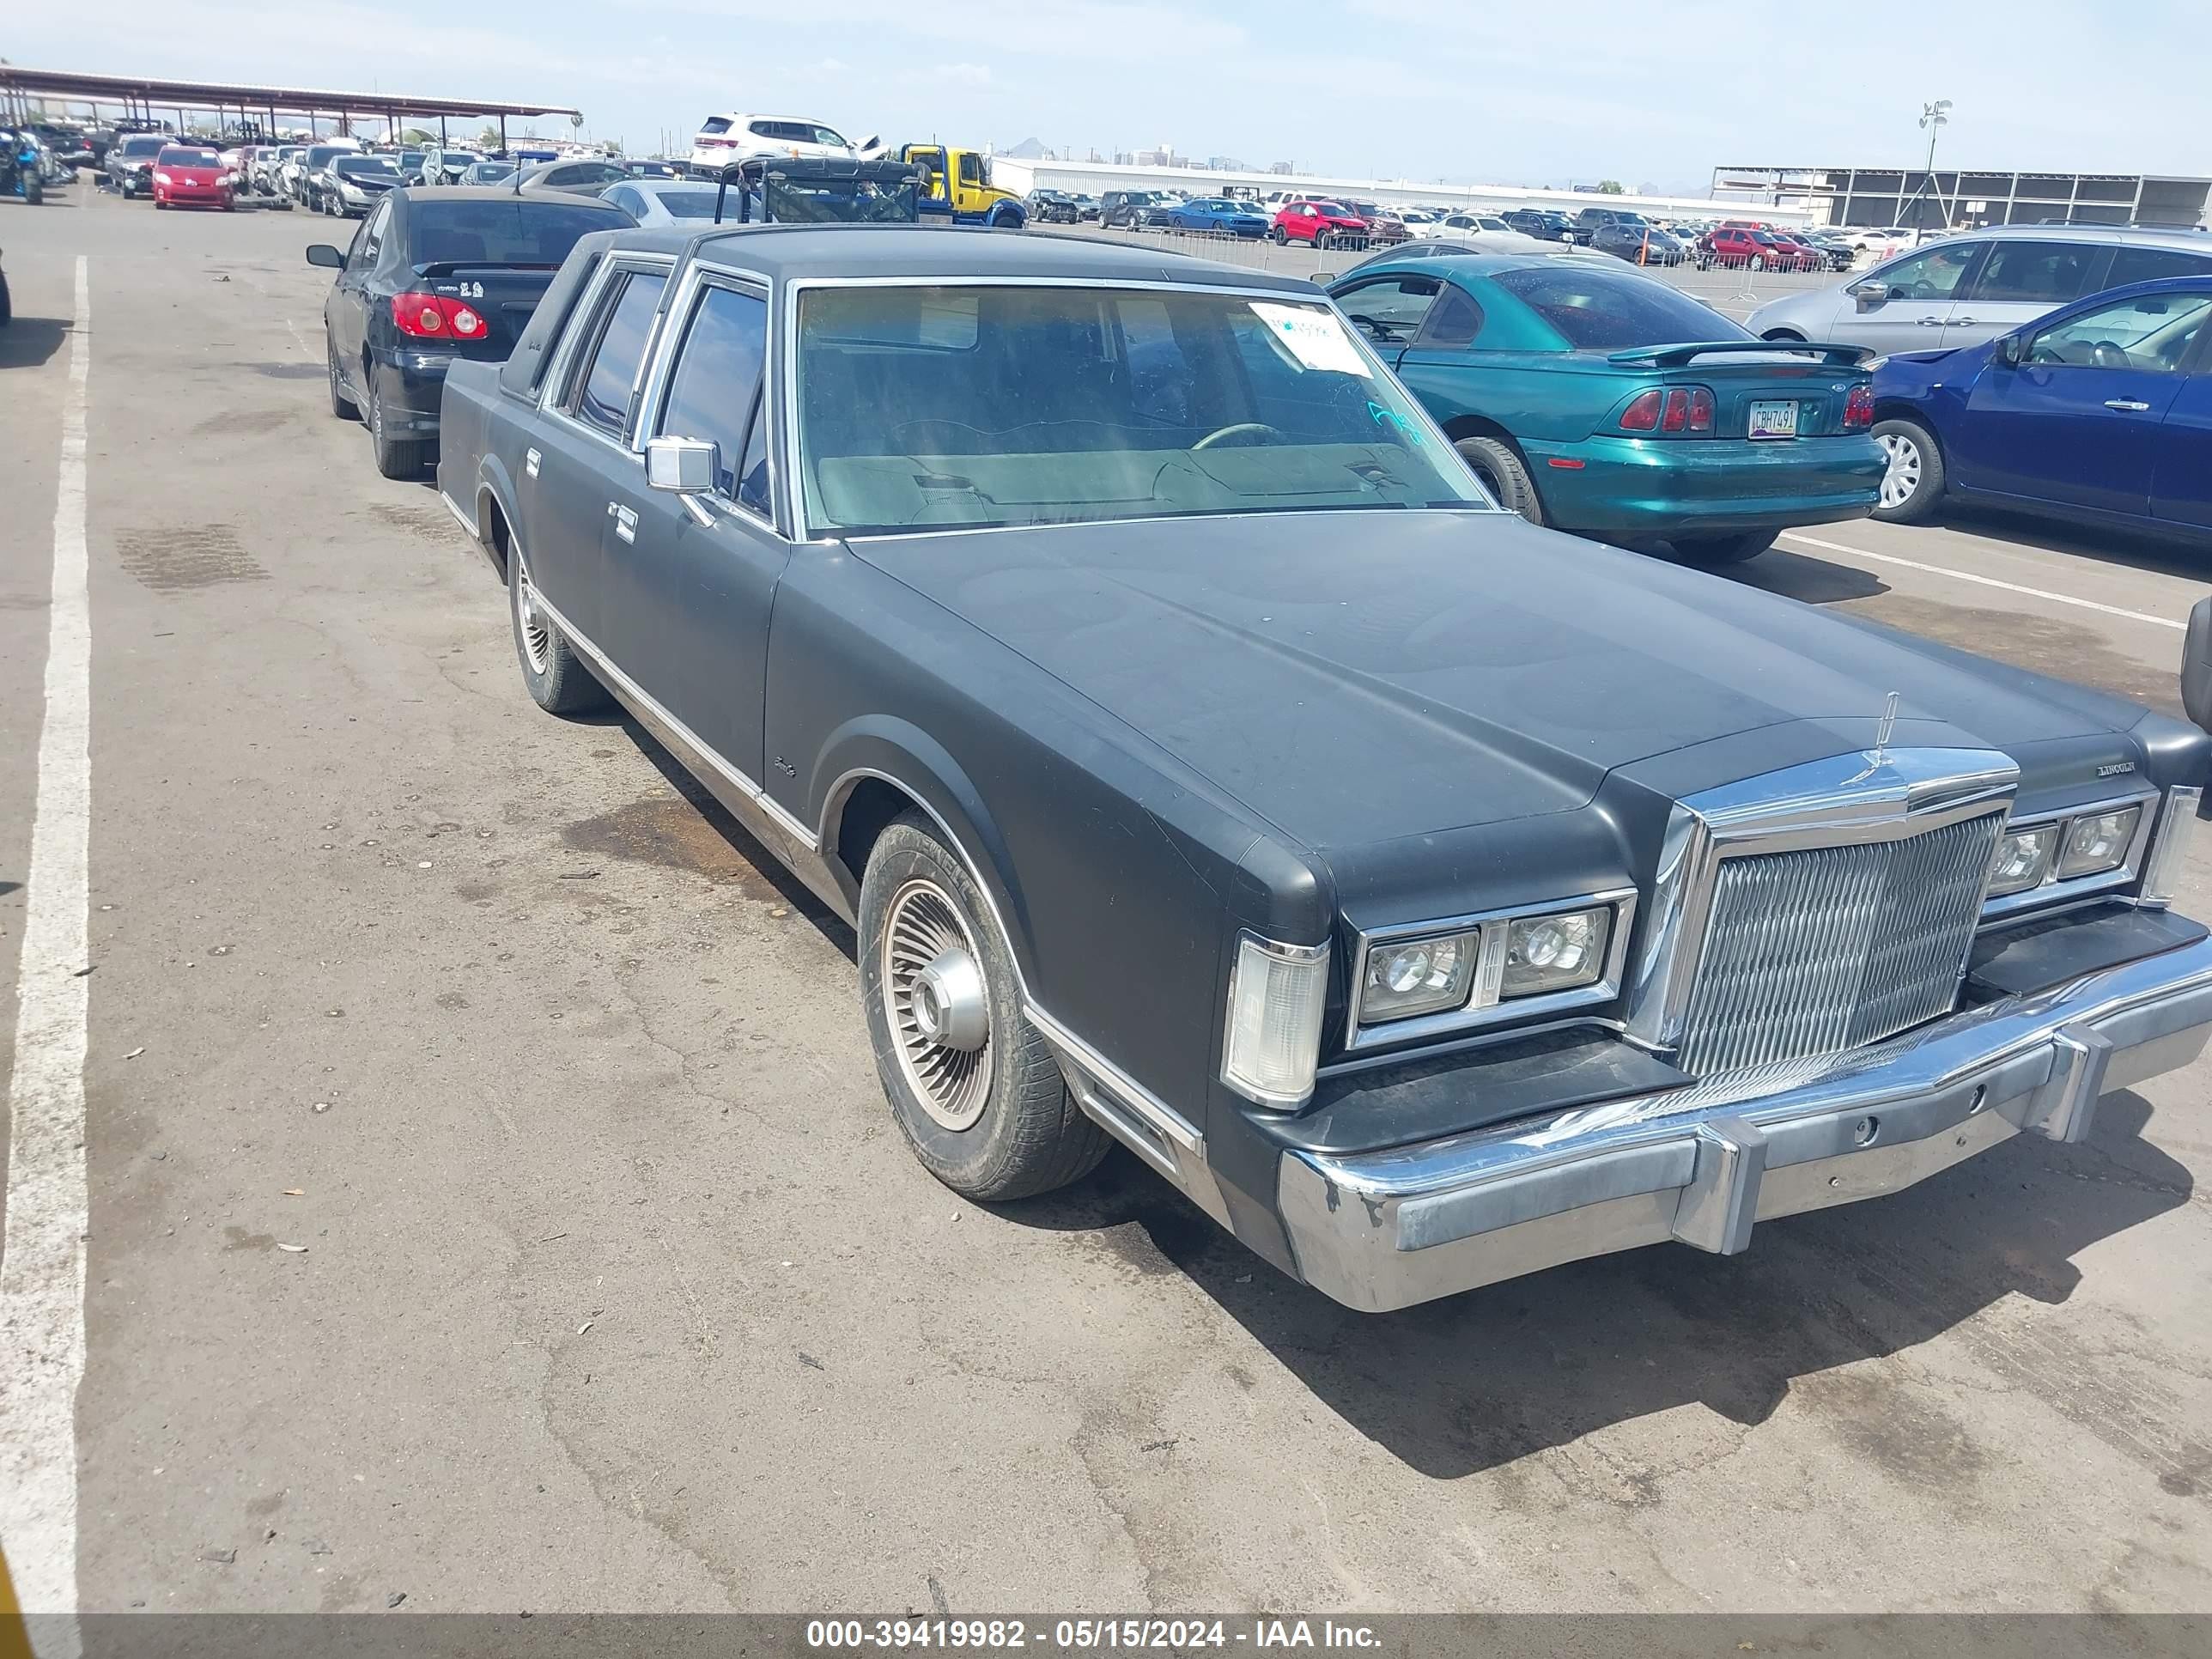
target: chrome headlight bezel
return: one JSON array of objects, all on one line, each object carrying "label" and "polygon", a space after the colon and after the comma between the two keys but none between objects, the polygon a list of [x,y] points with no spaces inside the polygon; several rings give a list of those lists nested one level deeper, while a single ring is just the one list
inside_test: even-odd
[{"label": "chrome headlight bezel", "polygon": [[[1443,1037],[1510,1023],[1517,1024],[1616,1000],[1621,993],[1626,956],[1638,896],[1634,887],[1620,887],[1471,914],[1359,931],[1356,935],[1343,1030],[1342,1049],[1348,1054]],[[1446,1007],[1377,1016],[1367,1005],[1366,988],[1376,955],[1414,943],[1469,936],[1476,941],[1476,961],[1467,994]],[[1595,977],[1571,985],[1511,994],[1505,982],[1511,941],[1516,926],[1602,909],[1606,935],[1595,951]]]},{"label": "chrome headlight bezel", "polygon": [[[1985,923],[2132,886],[2144,872],[2154,823],[2163,823],[2160,793],[2144,789],[2127,795],[2090,801],[2059,811],[2020,814],[2008,821],[1998,844],[1999,854],[2013,839],[2028,832],[2051,832],[2051,853],[2037,880],[2032,884],[2007,889],[1991,885],[1986,891],[1981,916]],[[2118,862],[2069,876],[2061,874],[2062,864],[2077,823],[2133,810],[2136,816],[2124,853]]]}]

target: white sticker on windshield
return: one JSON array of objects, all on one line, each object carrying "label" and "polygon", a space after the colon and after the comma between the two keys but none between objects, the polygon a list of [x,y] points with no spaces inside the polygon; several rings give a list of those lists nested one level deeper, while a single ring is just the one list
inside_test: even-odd
[{"label": "white sticker on windshield", "polygon": [[1304,368],[1344,373],[1371,379],[1371,371],[1334,312],[1309,307],[1248,301],[1249,308]]}]

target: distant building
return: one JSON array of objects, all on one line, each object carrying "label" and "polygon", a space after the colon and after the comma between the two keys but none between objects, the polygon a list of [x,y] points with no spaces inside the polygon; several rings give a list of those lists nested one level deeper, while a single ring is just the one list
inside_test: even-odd
[{"label": "distant building", "polygon": [[1032,137],[999,154],[1021,160],[1041,160],[1052,158],[1054,153],[1036,137]]},{"label": "distant building", "polygon": [[1245,161],[1236,158],[1224,156],[1215,156],[1208,159],[1205,166],[1210,170],[1243,173],[1250,170]]},{"label": "distant building", "polygon": [[1137,151],[1133,161],[1135,166],[1178,168],[1188,167],[1190,164],[1188,160],[1175,152],[1171,146],[1163,146],[1154,149]]},{"label": "distant building", "polygon": [[1286,161],[1272,163],[1267,170],[1271,175],[1282,176],[1291,176],[1294,172],[1293,163]]},{"label": "distant building", "polygon": [[1975,227],[2003,223],[2062,222],[2196,226],[2207,222],[2208,201],[2212,201],[2212,179],[2186,176],[2004,172],[1917,168],[1722,167],[1713,170],[1714,198],[1809,210],[1816,222],[1841,226]]}]

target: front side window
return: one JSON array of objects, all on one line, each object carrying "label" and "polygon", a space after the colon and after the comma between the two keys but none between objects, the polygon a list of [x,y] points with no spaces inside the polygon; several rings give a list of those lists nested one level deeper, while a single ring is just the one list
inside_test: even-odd
[{"label": "front side window", "polygon": [[1921,301],[1947,301],[1955,297],[1962,282],[1978,258],[1982,244],[1942,244],[1889,265],[1880,275],[1896,297]]},{"label": "front side window", "polygon": [[574,411],[579,419],[617,438],[625,431],[631,394],[635,388],[665,279],[658,273],[631,272],[620,278],[620,289],[608,313],[575,400]]},{"label": "front side window", "polygon": [[717,287],[705,288],[678,352],[659,428],[659,435],[689,437],[718,445],[716,489],[726,496],[738,498],[738,479],[744,475],[748,428],[761,385],[767,340],[767,302],[757,295]]},{"label": "front side window", "polygon": [[1435,302],[1442,285],[1437,278],[1424,276],[1405,275],[1383,277],[1362,284],[1338,296],[1340,306],[1349,318],[1378,343],[1396,346],[1410,342]]},{"label": "front side window", "polygon": [[1644,277],[1607,270],[1579,261],[1492,273],[1491,283],[1530,311],[1557,339],[1559,349],[1617,350],[1637,346],[1746,340],[1755,337],[1735,322],[1678,290]]},{"label": "front side window", "polygon": [[1971,301],[2057,305],[2082,295],[2090,271],[2104,250],[2093,244],[2002,240],[1992,243],[1988,256],[1966,297]]},{"label": "front side window", "polygon": [[1400,508],[1484,504],[1470,476],[1409,398],[1329,306],[1289,292],[903,284],[813,289],[802,296],[796,344],[800,432],[799,491],[811,532],[878,533],[917,528],[1046,524],[1319,508]]},{"label": "front side window", "polygon": [[2036,334],[2026,356],[2029,362],[2179,374],[2212,309],[2212,294],[2170,293],[2137,296],[2101,306]]},{"label": "front side window", "polygon": [[851,147],[844,137],[834,130],[821,126],[817,126],[811,129],[811,141],[821,145],[840,149],[848,149]]}]

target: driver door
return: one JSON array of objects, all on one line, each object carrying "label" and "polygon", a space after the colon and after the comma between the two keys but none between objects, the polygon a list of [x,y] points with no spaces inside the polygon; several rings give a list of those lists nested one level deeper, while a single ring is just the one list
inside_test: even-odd
[{"label": "driver door", "polygon": [[1975,382],[1949,451],[1954,476],[1964,488],[2071,507],[2138,516],[2148,514],[2160,427],[2184,380],[2183,370],[2212,310],[2212,286],[2203,293],[2148,295],[2091,306],[2027,337],[2017,367],[1992,357]]},{"label": "driver door", "polygon": [[1881,355],[1937,349],[1944,344],[1944,332],[1955,310],[1957,298],[1983,260],[1986,242],[1940,242],[1869,275],[1866,284],[1887,284],[1891,297],[1869,300],[1851,292],[1838,320],[1839,337],[1873,348]]}]

